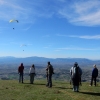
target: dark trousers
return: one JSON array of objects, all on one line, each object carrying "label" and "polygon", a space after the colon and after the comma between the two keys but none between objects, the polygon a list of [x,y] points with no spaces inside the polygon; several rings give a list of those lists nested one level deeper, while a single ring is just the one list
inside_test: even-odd
[{"label": "dark trousers", "polygon": [[52,74],[48,74],[48,79],[47,86],[52,87]]},{"label": "dark trousers", "polygon": [[79,86],[80,78],[81,77],[77,76],[73,78],[72,77],[73,83],[73,91],[74,91],[78,92],[79,90]]},{"label": "dark trousers", "polygon": [[35,74],[33,73],[31,73],[30,76],[30,83],[33,84],[34,80],[34,78]]},{"label": "dark trousers", "polygon": [[23,84],[23,73],[19,73],[19,82],[22,82]]},{"label": "dark trousers", "polygon": [[95,87],[96,85],[96,77],[94,77],[92,76],[90,85],[92,86],[93,84],[93,80],[94,82]]},{"label": "dark trousers", "polygon": [[79,81],[79,85],[82,85],[81,81],[81,77],[80,75]]}]

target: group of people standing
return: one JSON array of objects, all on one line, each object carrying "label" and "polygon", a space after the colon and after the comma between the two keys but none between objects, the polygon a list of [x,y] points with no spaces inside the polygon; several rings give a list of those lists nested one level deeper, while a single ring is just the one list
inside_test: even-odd
[{"label": "group of people standing", "polygon": [[[79,92],[79,85],[83,85],[81,83],[82,70],[79,66],[77,62],[75,62],[73,67],[70,69],[70,73],[71,77],[70,84],[74,85],[73,86],[73,91],[75,92]],[[51,86],[52,88],[52,74],[54,74],[54,70],[52,65],[51,65],[49,61],[46,68],[46,72],[47,82],[46,86],[50,88]],[[89,87],[90,86],[94,85],[93,84],[93,80],[94,80],[94,84],[96,87],[96,79],[98,76],[98,70],[96,66],[97,65],[93,65],[94,68],[93,68],[91,80]],[[34,76],[36,75],[35,72],[35,68],[34,63],[29,70],[30,82],[30,84],[33,84],[34,82]],[[22,82],[23,84],[23,75],[24,67],[22,62],[21,64],[18,68],[19,78],[19,82]]]},{"label": "group of people standing", "polygon": [[[52,87],[52,74],[54,74],[54,70],[52,65],[51,65],[49,61],[48,64],[46,68],[46,72],[47,82],[46,86],[48,87]],[[29,72],[30,80],[30,84],[33,84],[34,82],[34,78],[36,74],[35,72],[35,68],[34,64],[30,67]],[[23,83],[23,78],[24,70],[24,66],[22,62],[21,64],[18,68],[19,79],[19,83]]]}]

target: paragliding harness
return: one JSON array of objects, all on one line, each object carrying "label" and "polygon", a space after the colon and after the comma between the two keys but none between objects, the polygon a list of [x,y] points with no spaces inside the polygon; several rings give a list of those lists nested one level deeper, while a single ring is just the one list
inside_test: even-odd
[{"label": "paragliding harness", "polygon": [[77,66],[76,68],[74,65],[73,70],[72,74],[73,72],[72,77],[73,78],[75,78],[77,75],[79,77],[80,76],[79,67]]}]

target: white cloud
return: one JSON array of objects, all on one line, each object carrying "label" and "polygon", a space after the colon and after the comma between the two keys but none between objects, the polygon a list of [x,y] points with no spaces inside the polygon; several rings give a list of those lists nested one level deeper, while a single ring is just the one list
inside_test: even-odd
[{"label": "white cloud", "polygon": [[69,37],[76,38],[89,39],[100,39],[100,35],[84,35],[80,36],[76,35],[67,35],[61,34],[57,34],[57,36],[62,37]]},{"label": "white cloud", "polygon": [[90,35],[81,36],[77,36],[73,35],[68,37],[73,37],[86,39],[100,39],[100,35],[88,36]]},{"label": "white cloud", "polygon": [[26,9],[17,4],[16,0],[15,1],[9,0],[10,1],[6,0],[0,0],[0,11],[1,9],[0,14],[0,19],[6,20],[10,20],[12,18],[19,18],[21,14],[22,17],[23,13],[25,16],[25,11]]},{"label": "white cloud", "polygon": [[0,0],[0,5],[6,4],[6,1],[4,0]]},{"label": "white cloud", "polygon": [[3,0],[5,1],[0,1],[0,20],[3,21],[9,21],[11,19],[16,19],[21,20],[18,22],[25,23],[33,23],[35,20],[34,16],[33,18],[34,14],[31,12],[34,12],[30,6],[31,5],[26,6],[28,5],[24,2],[22,3],[18,1],[20,0],[15,0],[14,1],[12,0],[7,1],[9,0]]},{"label": "white cloud", "polygon": [[15,19],[19,19],[24,23],[33,23],[36,19],[40,17],[49,18],[53,17],[54,15],[61,18],[62,17],[67,19],[70,23],[78,25],[91,26],[100,25],[100,17],[99,19],[100,13],[100,0],[69,0],[55,0],[57,1],[51,0],[38,0],[34,2],[34,1],[29,2],[31,1],[17,0],[0,0],[0,20],[9,20],[13,18]]},{"label": "white cloud", "polygon": [[25,31],[26,31],[30,29],[32,25],[28,26],[29,27],[22,29]]},{"label": "white cloud", "polygon": [[95,0],[90,0],[84,1],[86,0],[82,0],[77,2],[75,0],[75,2],[70,4],[70,5],[65,7],[65,6],[61,9],[60,9],[58,13],[64,17],[65,18],[69,20],[69,22],[77,25],[92,26],[96,25],[100,25],[100,1],[98,0],[93,1]]},{"label": "white cloud", "polygon": [[15,19],[19,19],[25,23],[25,22],[29,22],[30,23],[35,22],[33,21],[39,17],[47,17],[47,18],[52,16],[54,14],[53,10],[50,9],[54,9],[47,4],[50,4],[46,1],[44,0],[40,0],[33,2],[35,1],[28,1],[20,0],[22,1],[18,0],[13,0],[15,1],[11,0],[7,1],[9,0],[0,0],[0,19],[3,20],[9,20],[13,18]]}]

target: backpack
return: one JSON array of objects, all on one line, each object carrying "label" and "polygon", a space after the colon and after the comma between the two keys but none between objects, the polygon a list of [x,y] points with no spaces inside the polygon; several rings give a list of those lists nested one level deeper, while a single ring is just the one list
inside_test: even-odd
[{"label": "backpack", "polygon": [[81,76],[80,75],[79,67],[73,67],[73,78]]},{"label": "backpack", "polygon": [[53,67],[54,66],[50,65],[48,67],[48,72],[49,74],[53,74],[54,72]]}]

